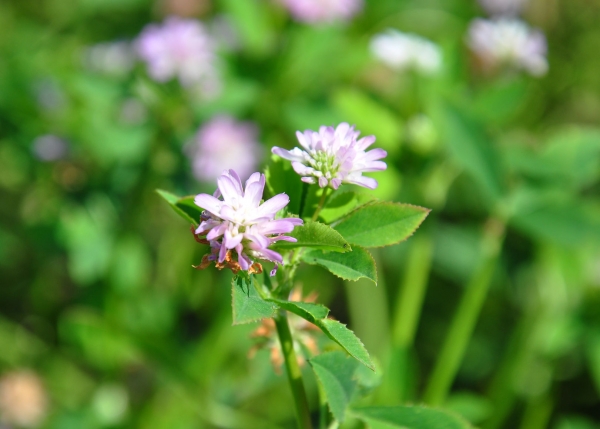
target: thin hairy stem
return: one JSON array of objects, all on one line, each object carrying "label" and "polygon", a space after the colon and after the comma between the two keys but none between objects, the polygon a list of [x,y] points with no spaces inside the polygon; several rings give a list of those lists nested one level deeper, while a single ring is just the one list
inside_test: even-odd
[{"label": "thin hairy stem", "polygon": [[299,429],[312,429],[309,407],[301,372],[294,349],[293,339],[289,326],[286,312],[282,312],[274,319],[285,362],[288,379],[292,392],[296,409],[297,419]]}]

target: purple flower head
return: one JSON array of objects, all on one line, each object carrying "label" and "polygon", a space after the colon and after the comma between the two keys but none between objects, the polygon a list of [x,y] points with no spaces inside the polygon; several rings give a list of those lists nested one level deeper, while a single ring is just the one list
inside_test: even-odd
[{"label": "purple flower head", "polygon": [[546,57],[547,49],[546,39],[543,33],[530,27],[524,22],[514,19],[502,19],[493,20],[476,19],[470,24],[467,42],[471,49],[479,58],[486,67],[493,68],[503,65],[523,69],[535,76],[540,76],[546,73],[548,69],[548,65]]},{"label": "purple flower head", "polygon": [[326,22],[331,22],[341,20],[348,20],[361,10],[363,6],[363,0],[281,0],[287,8],[295,20],[311,24]]},{"label": "purple flower head", "polygon": [[261,204],[265,183],[265,176],[257,172],[252,174],[243,188],[240,178],[234,170],[227,170],[217,180],[218,188],[213,195],[200,194],[195,197],[195,204],[204,209],[199,227],[194,231],[201,242],[211,245],[211,254],[204,257],[199,268],[204,268],[214,261],[219,269],[227,267],[236,273],[240,270],[251,272],[262,272],[262,267],[254,259],[268,260],[277,264],[283,264],[282,255],[267,247],[279,240],[294,242],[295,238],[284,235],[303,223],[300,218],[287,218],[275,219],[276,214],[289,203],[289,197],[285,194],[279,194]]},{"label": "purple flower head", "polygon": [[247,178],[255,169],[260,160],[262,152],[262,147],[257,141],[258,128],[251,122],[240,122],[229,116],[217,116],[211,120],[199,129],[192,143],[185,149],[192,160],[193,174],[200,181],[212,181],[218,178],[227,167],[233,168],[241,178]]},{"label": "purple flower head", "polygon": [[296,134],[302,149],[296,147],[290,151],[277,147],[272,148],[273,153],[287,160],[292,161],[292,166],[296,172],[302,176],[302,181],[312,184],[318,183],[321,188],[328,186],[336,190],[342,183],[354,184],[373,189],[377,188],[377,180],[362,176],[362,172],[371,172],[384,170],[388,167],[385,162],[379,160],[388,154],[382,149],[375,149],[365,152],[367,148],[375,142],[375,136],[367,136],[357,140],[360,133],[347,123],[341,123],[336,128],[324,126],[320,127],[318,132],[307,130],[302,134],[299,130]]},{"label": "purple flower head", "polygon": [[147,64],[150,76],[157,81],[164,82],[174,78],[178,78],[182,86],[199,86],[207,92],[217,92],[220,85],[215,65],[216,59],[214,43],[204,26],[197,20],[174,17],[168,17],[162,25],[152,24],[146,26],[136,40],[135,45],[137,53]]}]

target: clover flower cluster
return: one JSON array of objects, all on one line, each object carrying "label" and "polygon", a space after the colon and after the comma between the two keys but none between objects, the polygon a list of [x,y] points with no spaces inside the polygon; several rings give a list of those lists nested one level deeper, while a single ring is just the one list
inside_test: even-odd
[{"label": "clover flower cluster", "polygon": [[227,170],[217,180],[218,188],[213,195],[200,194],[195,197],[195,204],[204,209],[199,227],[194,231],[197,240],[211,246],[211,253],[204,256],[198,268],[204,269],[214,262],[218,269],[229,268],[235,273],[241,270],[256,273],[262,272],[262,266],[253,259],[268,260],[276,264],[270,275],[274,275],[278,265],[283,263],[282,255],[267,247],[280,240],[295,242],[295,238],[285,235],[304,222],[298,218],[287,218],[275,219],[276,214],[289,203],[289,197],[285,194],[279,194],[261,204],[265,183],[265,175],[258,173],[252,174],[243,188],[240,178],[234,170]]},{"label": "clover flower cluster", "polygon": [[182,86],[188,87],[193,86],[201,87],[204,92],[211,94],[218,92],[220,85],[216,69],[215,43],[202,23],[196,20],[173,17],[168,17],[162,25],[152,24],[145,27],[135,42],[135,47],[138,54],[147,64],[150,77],[159,82],[164,82],[174,78],[178,79]]},{"label": "clover flower cluster", "polygon": [[546,73],[548,69],[548,65],[546,57],[547,49],[546,39],[543,33],[530,27],[525,23],[519,20],[502,18],[494,20],[476,19],[470,25],[468,35],[468,45],[481,61],[485,67],[490,68],[506,65],[519,69],[523,69],[535,76],[540,76]]},{"label": "clover flower cluster", "polygon": [[193,174],[199,181],[215,180],[226,168],[231,168],[237,172],[241,178],[247,178],[255,169],[261,157],[262,147],[257,141],[258,128],[251,122],[240,122],[229,116],[220,115],[214,118],[199,129],[191,144],[186,148],[186,152],[192,161]]},{"label": "clover flower cluster", "polygon": [[289,11],[294,19],[298,21],[313,24],[343,20],[349,20],[363,8],[363,0],[282,0],[282,2]]},{"label": "clover flower cluster", "polygon": [[296,147],[290,151],[277,147],[272,147],[272,153],[292,162],[292,166],[296,173],[302,176],[301,180],[310,184],[318,183],[321,188],[329,186],[335,190],[343,183],[355,184],[371,189],[375,189],[379,183],[373,178],[362,176],[362,173],[385,170],[387,166],[384,161],[378,161],[388,154],[382,149],[374,149],[367,152],[364,151],[376,141],[375,136],[367,136],[357,140],[360,133],[347,123],[341,123],[336,128],[324,126],[320,127],[318,132],[307,130],[302,134],[299,130],[296,134],[302,149]]},{"label": "clover flower cluster", "polygon": [[404,33],[394,29],[389,29],[382,33],[378,34],[373,37],[370,43],[370,49],[373,55],[390,67],[396,70],[407,70],[412,69],[424,74],[433,74],[440,70],[442,62],[442,57],[440,49],[435,43],[414,34]]}]

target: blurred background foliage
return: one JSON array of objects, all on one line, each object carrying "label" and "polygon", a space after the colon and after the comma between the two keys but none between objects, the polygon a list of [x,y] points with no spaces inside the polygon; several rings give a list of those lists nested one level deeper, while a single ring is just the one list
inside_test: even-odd
[{"label": "blurred background foliage", "polygon": [[[600,429],[600,61],[600,2],[587,0],[530,0],[523,18],[545,32],[548,42],[548,73],[539,79],[513,70],[483,71],[464,41],[470,21],[485,13],[474,0],[370,0],[351,21],[311,25],[294,21],[276,0],[44,0],[10,0],[0,3],[0,375],[0,426],[58,428],[294,428],[294,413],[286,380],[272,370],[266,350],[248,360],[253,326],[231,326],[231,273],[193,270],[205,250],[194,242],[187,226],[154,194],[157,187],[182,195],[214,191],[214,183],[195,180],[187,147],[200,126],[221,114],[255,123],[265,156],[273,145],[289,148],[296,146],[295,131],[348,121],[388,151],[388,170],[379,174],[375,196],[433,208],[423,227],[407,242],[373,253],[379,265],[379,283],[344,283],[316,266],[303,267],[299,275],[306,294],[314,289],[335,317],[355,330],[381,367],[381,386],[362,402],[378,406],[425,401],[451,408],[483,428]],[[217,96],[202,97],[174,81],[155,83],[129,46],[145,26],[174,14],[201,20],[218,41],[217,66],[222,88]],[[369,52],[370,37],[389,28],[415,33],[434,41],[441,49],[444,64],[435,76],[390,69]],[[473,300],[475,330],[462,355],[448,396],[428,383],[462,294],[474,284],[483,285]],[[311,399],[317,406],[315,377],[306,369]],[[30,420],[10,420],[14,410],[29,415]]]}]

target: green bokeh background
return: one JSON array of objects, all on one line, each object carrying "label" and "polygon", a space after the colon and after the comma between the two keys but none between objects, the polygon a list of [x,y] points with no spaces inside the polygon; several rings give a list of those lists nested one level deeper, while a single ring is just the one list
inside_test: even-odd
[{"label": "green bokeh background", "polygon": [[[372,251],[379,267],[379,285],[367,282],[345,283],[318,267],[303,267],[298,275],[306,293],[315,289],[336,319],[349,324],[384,369],[394,361],[409,377],[382,370],[382,386],[361,402],[377,406],[419,402],[462,292],[480,265],[485,232],[491,218],[506,223],[506,235],[483,308],[446,405],[481,428],[600,429],[600,34],[600,2],[587,0],[532,0],[523,18],[546,33],[549,47],[549,73],[538,79],[510,70],[482,74],[464,44],[468,23],[484,12],[471,0],[371,0],[351,23],[313,26],[293,22],[277,2],[264,0],[216,0],[202,3],[195,16],[207,23],[221,18],[237,33],[237,47],[220,53],[224,92],[211,102],[195,99],[175,82],[159,84],[150,81],[141,62],[128,73],[106,73],[88,68],[82,60],[87,48],[98,43],[132,40],[148,22],[161,22],[167,6],[143,0],[8,0],[0,6],[0,374],[27,367],[39,374],[50,397],[44,428],[136,428],[159,429],[216,428],[293,428],[294,413],[286,380],[271,369],[267,350],[248,360],[253,325],[231,326],[231,273],[193,270],[205,250],[194,242],[187,225],[153,191],[159,187],[180,195],[212,191],[215,184],[195,182],[182,148],[202,124],[220,112],[257,123],[266,154],[271,146],[294,147],[295,131],[348,121],[364,133],[377,135],[377,145],[388,150],[388,171],[372,175],[380,181],[376,196],[433,208],[421,229],[405,243]],[[389,27],[420,34],[441,45],[444,69],[433,78],[393,71],[374,59],[368,51],[369,37]],[[397,326],[400,288],[411,252],[421,239],[431,244],[431,261],[418,259],[417,264],[432,264],[414,346],[398,355]],[[42,162],[32,155],[33,140],[44,134],[58,135],[69,143],[69,154],[60,161]],[[143,114],[135,120],[123,119],[124,104],[133,102]],[[314,375],[305,369],[311,400],[317,408]],[[362,427],[352,420],[343,427]]]}]

